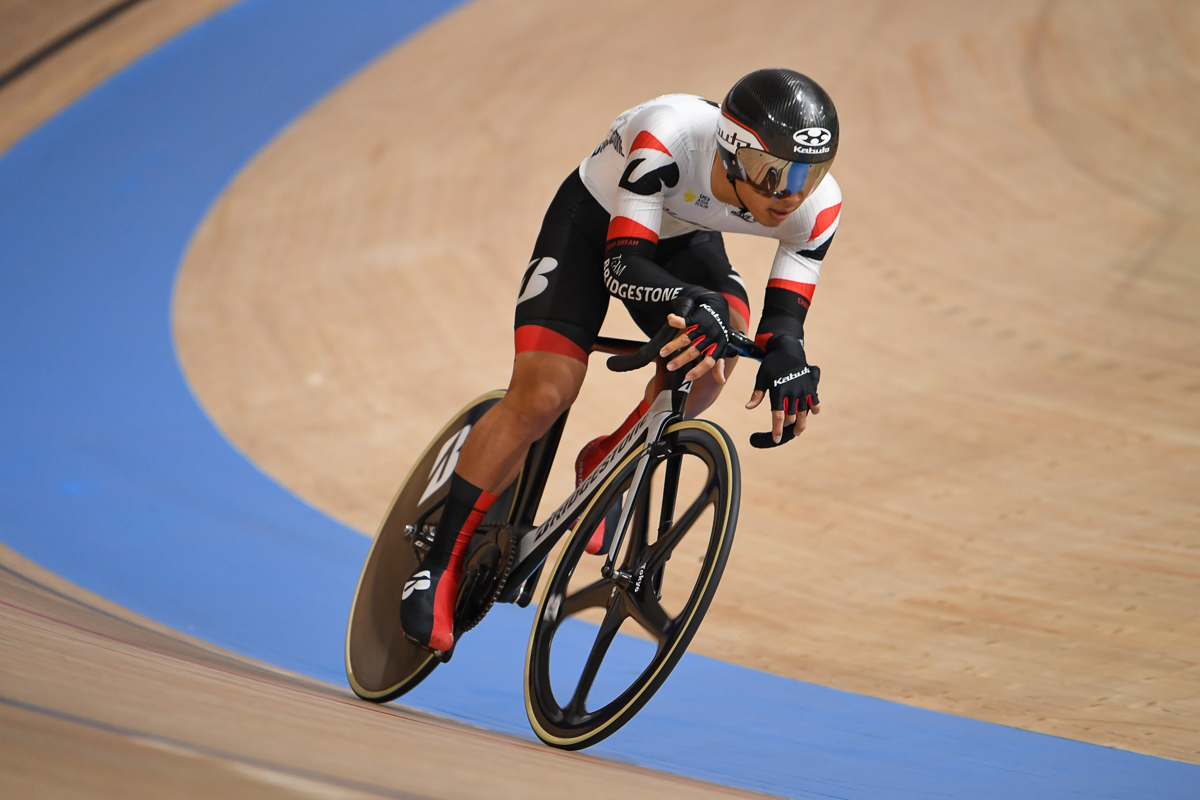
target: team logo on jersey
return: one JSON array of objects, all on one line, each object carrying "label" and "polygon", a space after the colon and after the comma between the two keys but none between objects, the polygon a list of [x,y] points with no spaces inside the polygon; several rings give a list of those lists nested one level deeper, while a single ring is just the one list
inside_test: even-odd
[{"label": "team logo on jersey", "polygon": [[557,260],[549,257],[537,258],[531,261],[522,280],[522,289],[516,304],[519,304],[544,292],[549,285],[549,281],[545,276],[558,266]]},{"label": "team logo on jersey", "polygon": [[680,175],[678,165],[667,155],[655,154],[648,158],[635,158],[630,160],[618,183],[621,188],[641,196],[650,196],[662,191],[662,186],[673,187],[678,183]]},{"label": "team logo on jersey", "polygon": [[642,131],[634,139],[630,147],[629,161],[617,185],[624,189],[640,196],[649,196],[660,192],[663,186],[674,187],[678,182],[680,175],[679,168],[667,147],[649,131]]}]

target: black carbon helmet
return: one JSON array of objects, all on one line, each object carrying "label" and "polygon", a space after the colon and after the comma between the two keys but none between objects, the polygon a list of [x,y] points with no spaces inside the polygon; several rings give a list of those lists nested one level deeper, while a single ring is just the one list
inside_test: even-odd
[{"label": "black carbon helmet", "polygon": [[[763,191],[785,195],[805,190],[809,194],[826,172],[837,151],[839,131],[836,109],[828,94],[811,78],[789,69],[773,68],[755,71],[738,80],[727,94],[721,108],[716,134],[718,150],[729,178],[746,181]],[[791,168],[782,161],[808,166]]]}]

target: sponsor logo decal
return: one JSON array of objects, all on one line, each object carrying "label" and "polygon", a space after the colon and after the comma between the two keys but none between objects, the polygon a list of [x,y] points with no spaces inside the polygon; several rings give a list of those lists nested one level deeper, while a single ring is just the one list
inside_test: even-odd
[{"label": "sponsor logo decal", "polygon": [[794,372],[777,379],[773,383],[773,387],[778,387],[786,383],[808,374],[810,374],[810,369],[807,367],[798,372]]},{"label": "sponsor logo decal", "polygon": [[708,312],[713,318],[724,334],[727,341],[729,337],[729,332],[721,319],[719,314],[707,303],[702,303],[700,307]]},{"label": "sponsor logo decal", "polygon": [[618,280],[618,276],[625,266],[616,259],[612,258],[605,261],[604,270],[604,281],[609,292],[616,297],[641,302],[665,302],[673,300],[679,295],[682,287],[651,287],[625,283]]},{"label": "sponsor logo decal", "polygon": [[620,132],[616,126],[610,130],[608,137],[597,146],[591,155],[593,157],[598,156],[607,146],[612,146],[618,154],[624,157],[623,146]]},{"label": "sponsor logo decal", "polygon": [[402,595],[402,600],[407,600],[414,591],[423,591],[428,589],[431,584],[429,570],[423,570],[413,575],[411,579],[405,583]]},{"label": "sponsor logo decal", "polygon": [[794,141],[799,145],[809,148],[818,148],[828,144],[832,137],[831,132],[823,127],[810,127],[796,131],[793,135]]},{"label": "sponsor logo decal", "polygon": [[539,526],[532,536],[527,537],[526,541],[530,541],[529,548],[536,547],[549,532],[554,530],[564,518],[576,516],[583,501],[598,484],[609,476],[607,474],[611,466],[623,460],[633,447],[634,443],[640,440],[650,423],[651,414],[646,414],[616,447],[596,466],[588,477],[548,519]]},{"label": "sponsor logo decal", "polygon": [[522,288],[517,303],[519,304],[540,294],[548,287],[549,281],[545,276],[558,266],[557,259],[547,257],[534,259],[528,266],[522,281]]},{"label": "sponsor logo decal", "polygon": [[683,199],[688,203],[692,203],[699,208],[704,209],[708,209],[711,198],[703,193],[698,194],[690,190],[683,193]]},{"label": "sponsor logo decal", "polygon": [[432,468],[427,486],[418,502],[421,505],[450,480],[460,455],[461,448],[471,429],[472,425],[467,425],[451,437],[441,448]]},{"label": "sponsor logo decal", "polygon": [[642,564],[639,568],[633,591],[635,593],[640,591],[644,578],[646,569],[646,565]]},{"label": "sponsor logo decal", "polygon": [[717,137],[730,150],[734,152],[741,147],[751,147],[755,149],[764,149],[757,136],[753,132],[722,114],[717,119]]},{"label": "sponsor logo decal", "polygon": [[648,158],[634,158],[629,161],[618,183],[619,187],[641,196],[650,196],[661,191],[663,186],[674,187],[678,182],[680,175],[678,165],[667,155],[657,151],[644,151],[653,154]]}]

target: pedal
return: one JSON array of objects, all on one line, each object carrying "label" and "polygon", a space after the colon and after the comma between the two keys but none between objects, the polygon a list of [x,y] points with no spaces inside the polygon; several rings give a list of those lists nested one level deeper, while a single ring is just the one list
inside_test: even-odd
[{"label": "pedal", "polygon": [[409,524],[405,526],[404,538],[415,546],[422,559],[428,553],[432,546],[435,530],[435,526],[431,524],[419,529],[414,525]]}]

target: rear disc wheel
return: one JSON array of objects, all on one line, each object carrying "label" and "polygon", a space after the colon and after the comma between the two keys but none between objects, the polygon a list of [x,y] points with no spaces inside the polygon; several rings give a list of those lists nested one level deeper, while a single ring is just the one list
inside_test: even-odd
[{"label": "rear disc wheel", "polygon": [[[416,687],[444,659],[406,639],[400,625],[400,608],[404,584],[420,562],[441,513],[459,451],[471,428],[505,393],[498,390],[479,397],[463,408],[426,448],[397,493],[371,547],[359,579],[347,629],[345,661],[348,680],[358,697],[382,703],[393,699]],[[513,550],[511,532],[506,525],[515,491],[510,488],[495,502],[481,524],[464,560],[464,577],[455,616],[456,634],[477,624],[495,601],[511,566]]]}]

